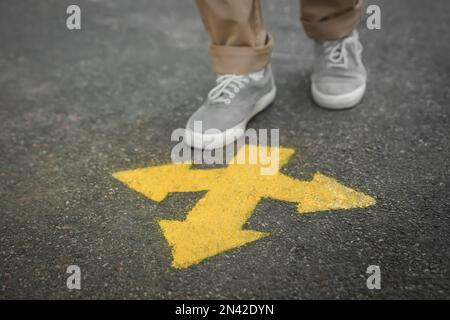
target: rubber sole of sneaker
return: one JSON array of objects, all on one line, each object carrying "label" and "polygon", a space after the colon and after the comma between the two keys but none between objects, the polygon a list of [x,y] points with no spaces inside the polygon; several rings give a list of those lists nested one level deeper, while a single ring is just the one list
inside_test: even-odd
[{"label": "rubber sole of sneaker", "polygon": [[235,126],[221,133],[215,134],[204,134],[185,129],[185,143],[193,148],[205,150],[211,150],[221,148],[237,140],[244,135],[248,122],[256,115],[264,110],[274,102],[277,90],[275,84],[273,89],[268,93],[259,99],[255,105],[254,111],[244,120]]},{"label": "rubber sole of sneaker", "polygon": [[363,97],[366,90],[366,84],[362,85],[353,91],[352,92],[340,95],[331,95],[325,94],[317,89],[317,87],[312,83],[311,90],[312,96],[317,105],[324,108],[334,110],[342,110],[349,109],[354,107],[360,103]]}]

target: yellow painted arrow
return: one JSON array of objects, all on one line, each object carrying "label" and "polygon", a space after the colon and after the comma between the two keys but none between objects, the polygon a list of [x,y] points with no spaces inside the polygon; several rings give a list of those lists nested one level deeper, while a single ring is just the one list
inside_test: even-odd
[{"label": "yellow painted arrow", "polygon": [[[250,159],[241,153],[248,154],[252,152],[259,154],[259,146],[245,145],[226,168],[214,169],[191,169],[191,164],[174,164],[117,172],[114,177],[152,200],[160,202],[170,193],[183,192],[208,191],[189,213],[184,221],[162,220],[158,222],[172,250],[173,259],[172,266],[176,268],[185,268],[224,251],[238,247],[268,235],[268,233],[242,229],[258,203],[263,197],[298,203],[298,212],[303,213],[332,210],[366,207],[374,204],[375,200],[371,197],[342,185],[332,178],[316,173],[311,181],[300,181],[282,174],[278,171],[273,175],[261,175],[261,164],[252,164],[248,162],[237,165],[235,159]],[[279,152],[279,168],[285,165],[294,152],[294,149],[280,148],[272,148],[269,152]]]}]

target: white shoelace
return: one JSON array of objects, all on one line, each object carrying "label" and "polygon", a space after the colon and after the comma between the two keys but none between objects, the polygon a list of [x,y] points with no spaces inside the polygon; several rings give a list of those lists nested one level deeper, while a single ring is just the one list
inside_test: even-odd
[{"label": "white shoelace", "polygon": [[327,55],[327,66],[330,67],[348,69],[348,51],[347,46],[354,46],[358,59],[359,59],[363,49],[361,44],[358,39],[358,35],[353,35],[342,40],[337,43],[334,41],[330,41],[324,42],[325,52]]},{"label": "white shoelace", "polygon": [[250,81],[249,77],[245,75],[238,75],[230,74],[228,75],[224,75],[220,76],[216,79],[217,85],[209,92],[208,97],[212,102],[222,102],[226,104],[230,104],[232,99],[246,86]]}]

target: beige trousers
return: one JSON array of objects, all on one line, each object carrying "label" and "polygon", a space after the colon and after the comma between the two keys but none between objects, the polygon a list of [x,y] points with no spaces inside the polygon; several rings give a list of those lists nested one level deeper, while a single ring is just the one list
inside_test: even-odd
[{"label": "beige trousers", "polygon": [[[273,45],[273,39],[265,29],[261,11],[261,5],[259,0],[196,0],[201,17],[210,39],[210,49],[213,68],[217,74],[245,74],[261,70],[270,62]],[[300,0],[300,19],[307,35],[314,39],[325,40],[334,40],[348,35],[357,25],[361,18],[361,0]]]}]

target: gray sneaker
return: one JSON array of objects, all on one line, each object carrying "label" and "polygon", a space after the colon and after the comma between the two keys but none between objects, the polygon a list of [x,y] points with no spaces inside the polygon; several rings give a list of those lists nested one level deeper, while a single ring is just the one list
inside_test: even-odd
[{"label": "gray sneaker", "polygon": [[233,142],[241,137],[245,132],[246,126],[250,119],[270,105],[274,101],[276,94],[276,89],[270,64],[266,68],[259,72],[247,75],[224,75],[220,76],[216,79],[217,85],[209,93],[206,101],[188,120],[185,132],[185,142],[192,147],[199,149],[206,149],[208,150],[220,148]]},{"label": "gray sneaker", "polygon": [[366,89],[367,72],[362,62],[362,52],[363,48],[359,40],[358,33],[355,29],[349,36],[335,41],[316,42],[316,57],[311,78],[311,90],[314,101],[320,106],[330,109],[346,109],[356,106],[362,99]]}]

